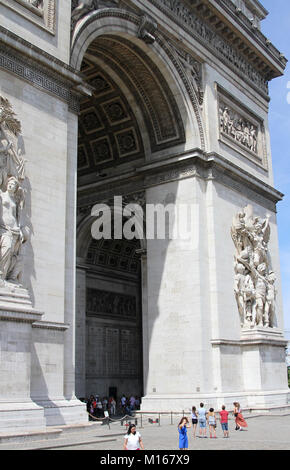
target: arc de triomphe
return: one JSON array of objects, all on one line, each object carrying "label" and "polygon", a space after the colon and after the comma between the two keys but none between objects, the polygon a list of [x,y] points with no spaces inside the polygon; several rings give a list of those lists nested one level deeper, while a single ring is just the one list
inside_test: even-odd
[{"label": "arc de triomphe", "polygon": [[[200,400],[217,407],[237,400],[246,406],[264,408],[288,404],[288,394],[276,212],[276,205],[284,196],[274,187],[268,121],[268,82],[283,73],[287,60],[261,32],[261,23],[268,13],[258,0],[115,0],[109,1],[2,0],[0,35],[1,65],[0,264],[1,371],[0,394],[0,430],[41,429],[45,426],[87,422],[87,412],[82,399],[94,393],[102,396],[132,394],[142,397],[142,410],[165,411],[188,409]],[[136,205],[147,215],[150,209],[173,207],[173,228],[180,224],[180,206],[192,208],[189,237],[125,237],[121,228],[115,236],[98,239],[92,236],[95,205],[102,204],[112,211],[110,222],[116,229],[118,222],[129,222],[124,207]]]}]

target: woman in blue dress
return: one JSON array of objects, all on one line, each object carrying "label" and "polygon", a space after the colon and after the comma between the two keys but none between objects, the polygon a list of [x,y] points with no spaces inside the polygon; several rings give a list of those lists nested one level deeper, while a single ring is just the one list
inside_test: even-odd
[{"label": "woman in blue dress", "polygon": [[179,426],[178,424],[179,438],[179,448],[180,450],[184,450],[188,449],[188,443],[187,428],[190,428],[191,426],[187,417],[183,417],[180,421]]}]

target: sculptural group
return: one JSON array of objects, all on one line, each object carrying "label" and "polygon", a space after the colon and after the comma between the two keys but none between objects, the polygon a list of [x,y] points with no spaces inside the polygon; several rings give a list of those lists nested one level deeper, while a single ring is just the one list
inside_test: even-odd
[{"label": "sculptural group", "polygon": [[27,239],[26,235],[27,231],[23,224],[23,211],[25,199],[25,192],[22,185],[25,179],[25,170],[24,166],[25,162],[17,148],[15,141],[21,130],[20,122],[16,119],[9,101],[0,96],[0,288],[12,284],[20,285],[20,280],[22,271],[21,252],[22,245]]},{"label": "sculptural group", "polygon": [[252,206],[248,205],[234,217],[231,229],[231,235],[236,249],[234,267],[235,272],[234,291],[240,317],[241,327],[271,327],[275,326],[275,300],[276,296],[275,281],[275,273],[271,270],[268,248],[268,244],[270,236],[269,216],[263,219],[253,215],[253,210]]}]

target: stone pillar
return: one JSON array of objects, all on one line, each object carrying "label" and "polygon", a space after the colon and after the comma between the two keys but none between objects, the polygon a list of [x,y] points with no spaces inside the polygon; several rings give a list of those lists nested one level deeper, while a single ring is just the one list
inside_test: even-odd
[{"label": "stone pillar", "polygon": [[210,311],[208,301],[208,286],[206,228],[206,221],[203,216],[204,212],[204,182],[197,178],[191,177],[153,187],[147,190],[147,204],[175,205],[178,215],[173,222],[173,226],[185,229],[185,225],[180,224],[180,204],[192,209],[192,223],[188,230],[187,238],[180,233],[176,239],[147,239],[148,324],[148,337],[147,356],[148,366],[146,394],[142,401],[142,410],[182,410],[182,406],[190,407],[191,401],[187,399],[195,392],[207,392],[212,386],[212,378],[208,371],[211,366],[211,351],[206,345],[210,340]]},{"label": "stone pillar", "polygon": [[147,385],[149,368],[149,350],[148,327],[148,297],[147,264],[147,253],[145,249],[141,249],[139,252],[141,255],[141,280],[142,302],[142,322],[143,344],[143,382],[144,396],[148,393],[147,389]]},{"label": "stone pillar", "polygon": [[77,267],[76,274],[76,328],[75,332],[76,340],[76,397],[86,397],[86,270]]}]

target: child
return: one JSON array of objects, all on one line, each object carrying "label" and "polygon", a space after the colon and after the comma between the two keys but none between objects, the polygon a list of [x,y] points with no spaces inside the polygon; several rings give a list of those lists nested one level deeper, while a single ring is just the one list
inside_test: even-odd
[{"label": "child", "polygon": [[210,438],[212,438],[212,434],[215,439],[216,437],[216,419],[215,415],[214,410],[213,408],[210,408],[208,414],[207,419],[208,417],[208,421],[210,436]]},{"label": "child", "polygon": [[188,419],[187,417],[183,417],[180,421],[178,425],[179,437],[179,449],[182,450],[187,450],[188,448],[188,443],[187,428],[190,428],[191,426],[189,423]]},{"label": "child", "polygon": [[224,404],[222,407],[222,411],[219,412],[220,416],[220,421],[222,429],[224,434],[224,438],[228,438],[229,437],[228,424],[228,411],[226,411],[226,408]]}]

